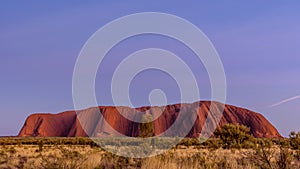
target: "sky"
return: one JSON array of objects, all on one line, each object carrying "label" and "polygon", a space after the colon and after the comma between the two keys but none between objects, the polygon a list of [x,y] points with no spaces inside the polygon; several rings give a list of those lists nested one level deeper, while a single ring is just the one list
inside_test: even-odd
[{"label": "sky", "polygon": [[[204,32],[211,41],[218,52],[226,73],[227,85],[227,99],[226,103],[243,107],[263,114],[279,131],[283,135],[287,137],[290,131],[299,131],[300,107],[300,80],[299,76],[300,68],[300,22],[300,1],[253,1],[249,2],[227,1],[211,1],[207,2],[191,1],[126,1],[72,1],[71,3],[58,1],[12,1],[0,1],[0,112],[2,116],[0,120],[0,135],[17,135],[27,116],[33,113],[57,113],[62,111],[74,109],[72,97],[72,77],[75,63],[81,49],[90,36],[101,27],[113,20],[126,15],[141,12],[160,12],[172,14],[188,20]],[[111,76],[115,68],[122,59],[131,53],[144,48],[155,47],[171,51],[179,55],[190,67],[197,78],[201,95],[204,100],[210,98],[210,92],[208,78],[204,68],[201,64],[195,64],[195,56],[190,50],[176,40],[166,37],[154,35],[145,35],[127,39],[114,47],[105,57],[98,70],[96,82],[96,94],[99,105],[112,105],[110,90]],[[150,70],[140,73],[132,82],[130,88],[130,96],[134,106],[149,105],[148,95],[151,90],[159,88],[165,92],[169,104],[177,102],[180,95],[175,80],[160,71]]]}]

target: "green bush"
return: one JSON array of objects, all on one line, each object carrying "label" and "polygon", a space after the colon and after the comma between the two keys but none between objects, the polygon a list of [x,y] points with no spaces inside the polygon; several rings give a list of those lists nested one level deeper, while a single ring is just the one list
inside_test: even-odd
[{"label": "green bush", "polygon": [[229,149],[230,148],[246,148],[247,142],[249,143],[250,142],[254,139],[253,138],[250,134],[250,128],[247,127],[243,125],[235,124],[226,124],[221,127],[217,128],[217,129],[214,133],[215,136],[221,140],[223,148]]},{"label": "green bush", "polygon": [[220,139],[212,138],[209,139],[202,143],[202,145],[206,148],[213,149],[217,149],[223,146],[222,145],[222,144]]},{"label": "green bush", "polygon": [[300,149],[300,132],[296,133],[295,131],[292,131],[289,136],[290,145],[292,149]]},{"label": "green bush", "polygon": [[178,145],[183,145],[188,147],[191,146],[199,146],[200,145],[200,141],[196,138],[185,138],[181,140]]}]

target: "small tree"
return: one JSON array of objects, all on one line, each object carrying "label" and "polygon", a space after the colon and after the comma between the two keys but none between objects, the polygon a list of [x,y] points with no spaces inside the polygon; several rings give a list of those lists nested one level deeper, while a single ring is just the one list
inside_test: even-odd
[{"label": "small tree", "polygon": [[223,148],[240,148],[244,147],[246,142],[252,140],[253,138],[250,134],[250,128],[247,127],[243,125],[235,124],[226,124],[221,127],[217,128],[217,129],[214,133],[215,136],[220,139],[223,145]]},{"label": "small tree", "polygon": [[277,151],[275,147],[272,147],[273,145],[272,141],[268,139],[261,139],[257,141],[258,145],[255,149],[254,147],[254,153],[252,154],[248,154],[248,157],[250,160],[252,162],[258,167],[262,169],[288,169],[293,168],[292,164],[293,158],[292,151],[283,144],[279,144],[279,153],[278,150]]},{"label": "small tree", "polygon": [[142,123],[139,124],[139,129],[140,133],[139,136],[142,137],[150,137],[154,136],[154,126],[152,120],[153,120],[152,115],[146,113],[146,114],[143,115],[142,119]]},{"label": "small tree", "polygon": [[38,148],[39,146],[38,152],[42,152],[43,151],[44,141],[42,140],[41,139],[38,143]]},{"label": "small tree", "polygon": [[295,131],[292,131],[289,136],[290,140],[289,138],[290,145],[292,149],[300,149],[300,132],[296,133]]}]

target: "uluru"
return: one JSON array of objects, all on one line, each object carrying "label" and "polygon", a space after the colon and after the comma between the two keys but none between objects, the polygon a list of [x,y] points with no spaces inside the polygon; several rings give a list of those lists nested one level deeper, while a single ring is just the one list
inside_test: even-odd
[{"label": "uluru", "polygon": [[[215,125],[220,126],[228,123],[239,124],[249,127],[252,135],[258,138],[280,138],[281,136],[277,130],[265,117],[260,114],[250,110],[217,102],[205,101],[198,101],[193,103],[176,104],[168,105],[163,107],[159,106],[147,106],[136,108],[132,108],[124,106],[104,106],[94,107],[78,111],[68,111],[55,114],[48,114],[42,113],[29,115],[26,120],[18,136],[23,137],[27,136],[32,137],[75,137],[98,136],[118,136],[119,134],[132,137],[136,137],[140,135],[139,126],[140,123],[132,119],[139,119],[146,113],[153,116],[154,135],[159,135],[166,132],[179,117],[179,113],[184,117],[190,114],[195,114],[193,122],[189,118],[185,118],[179,122],[180,126],[176,132],[172,131],[169,131],[168,136],[175,136],[198,137],[204,126],[207,118],[211,113],[210,107],[217,111],[222,115],[219,120],[212,120],[208,123],[211,127]],[[184,133],[188,129],[188,133]],[[130,117],[129,119],[124,117]]]}]

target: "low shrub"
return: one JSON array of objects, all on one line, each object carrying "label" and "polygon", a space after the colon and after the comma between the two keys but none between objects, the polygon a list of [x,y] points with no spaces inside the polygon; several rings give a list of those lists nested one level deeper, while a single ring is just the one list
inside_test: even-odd
[{"label": "low shrub", "polygon": [[250,128],[247,127],[243,125],[235,124],[226,124],[221,127],[217,128],[215,132],[214,131],[214,136],[215,136],[220,139],[222,143],[222,147],[227,149],[232,148],[247,148],[254,139],[250,134]]}]

